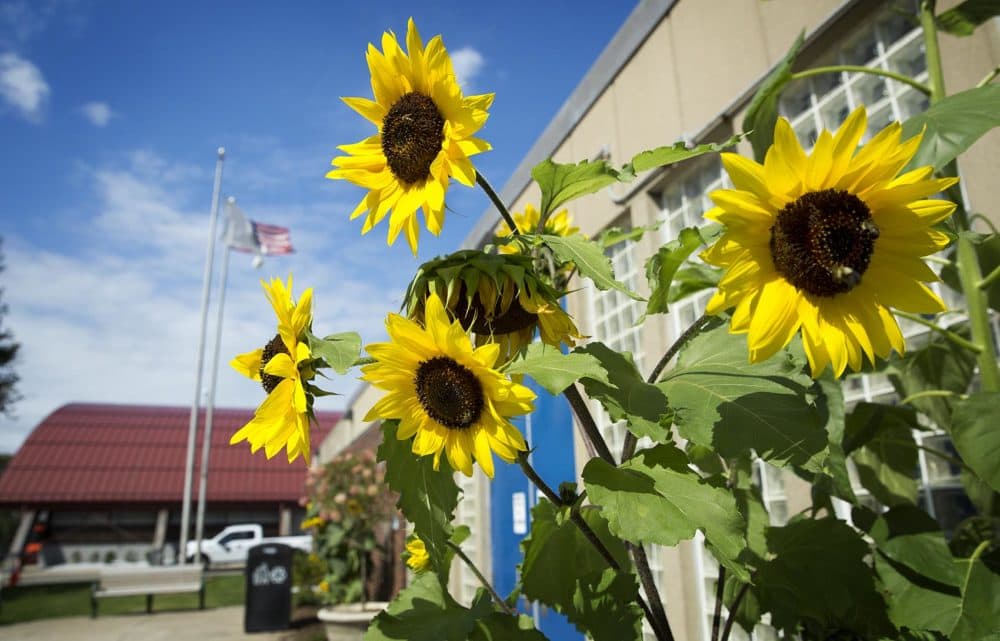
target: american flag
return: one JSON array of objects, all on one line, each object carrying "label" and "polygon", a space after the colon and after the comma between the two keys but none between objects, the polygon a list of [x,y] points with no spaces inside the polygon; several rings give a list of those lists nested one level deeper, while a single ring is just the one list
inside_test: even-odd
[{"label": "american flag", "polygon": [[274,255],[289,254],[294,252],[290,239],[289,228],[257,222],[248,219],[234,201],[230,199],[227,203],[227,226],[224,236],[226,244],[234,250],[261,255]]},{"label": "american flag", "polygon": [[255,239],[257,243],[259,252],[266,255],[286,254],[293,253],[294,250],[291,244],[290,239],[289,229],[285,227],[250,221]]}]

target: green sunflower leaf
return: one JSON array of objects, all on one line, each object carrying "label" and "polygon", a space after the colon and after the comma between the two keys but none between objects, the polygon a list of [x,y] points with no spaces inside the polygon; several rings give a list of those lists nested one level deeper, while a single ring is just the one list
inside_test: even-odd
[{"label": "green sunflower leaf", "polygon": [[474,630],[469,638],[470,641],[545,641],[546,637],[534,627],[534,622],[530,616],[523,614],[516,617],[498,612],[494,612],[488,616],[476,621]]},{"label": "green sunflower leaf", "polygon": [[653,225],[633,227],[625,229],[618,227],[612,227],[604,229],[594,240],[603,250],[627,241],[636,241],[640,239],[648,232],[656,232],[662,225],[662,221]]},{"label": "green sunflower leaf", "polygon": [[631,355],[613,350],[599,342],[593,342],[574,350],[573,354],[588,355],[600,362],[603,376],[596,378],[587,375],[581,380],[589,398],[598,400],[614,421],[627,420],[629,430],[639,437],[646,436],[658,442],[664,442],[670,439],[670,410],[666,396],[660,388],[646,382],[637,370]]},{"label": "green sunflower leaf", "polygon": [[789,633],[796,633],[801,625],[812,631],[813,638],[828,638],[823,632],[839,631],[844,637],[849,630],[861,638],[879,638],[892,635],[894,630],[886,614],[886,604],[876,589],[872,570],[865,561],[870,552],[868,545],[852,527],[834,518],[798,520],[783,527],[772,527],[767,532],[767,544],[772,557],[757,570],[754,589],[763,610],[772,613],[772,625]]},{"label": "green sunflower leaf", "polygon": [[862,486],[869,490],[875,498],[889,507],[903,503],[916,503],[918,484],[913,474],[918,465],[918,453],[912,431],[921,429],[914,410],[904,407],[863,402],[856,405],[847,417],[843,449],[852,454]]},{"label": "green sunflower leaf", "polygon": [[310,350],[314,356],[321,358],[330,367],[339,374],[346,374],[354,365],[359,356],[361,347],[361,337],[355,332],[346,332],[330,335],[320,339],[307,330],[306,336]]},{"label": "green sunflower leaf", "polygon": [[970,36],[976,28],[995,16],[1000,15],[1000,0],[966,0],[956,6],[936,16],[935,20],[939,29],[955,36]]},{"label": "green sunflower leaf", "polygon": [[473,632],[478,622],[492,615],[493,608],[488,598],[478,597],[469,609],[457,603],[448,593],[435,573],[426,572],[417,575],[411,584],[398,594],[386,609],[373,619],[364,636],[364,641],[396,641],[403,639],[410,641],[466,641]]},{"label": "green sunflower leaf", "polygon": [[600,290],[615,289],[636,300],[645,300],[630,290],[619,281],[615,280],[610,260],[598,244],[577,234],[571,236],[563,237],[552,235],[541,235],[542,240],[554,253],[560,262],[571,262],[576,265],[581,275],[591,279]]},{"label": "green sunflower leaf", "polygon": [[874,557],[876,568],[887,604],[889,617],[896,626],[919,630],[930,630],[947,633],[954,627],[961,605],[959,586],[960,576],[959,568],[936,521],[916,506],[900,505],[879,516],[870,532],[878,547],[878,552]]},{"label": "green sunflower leaf", "polygon": [[963,581],[961,586],[962,596],[961,610],[955,626],[950,634],[951,641],[1000,641],[1000,575],[992,572],[982,560],[981,555],[987,547],[988,542],[983,542],[965,564]]},{"label": "green sunflower leaf", "polygon": [[747,545],[744,533],[746,525],[732,493],[703,479],[688,466],[688,457],[672,444],[662,444],[641,452],[617,468],[598,458],[591,459],[584,468],[583,477],[590,500],[601,507],[613,534],[637,544],[653,543],[670,546],[694,537],[696,530],[703,530],[707,542],[718,559],[745,582],[751,577],[744,565],[736,560]]},{"label": "green sunflower leaf", "polygon": [[748,362],[746,337],[729,333],[727,324],[694,337],[680,354],[677,365],[657,384],[667,395],[674,413],[674,424],[681,436],[700,445],[713,448],[725,459],[741,457],[752,449],[762,458],[777,466],[792,464],[817,472],[827,438],[822,426],[825,419],[807,396],[813,380],[804,372],[805,360],[800,351],[783,350],[768,360],[754,364]]},{"label": "green sunflower leaf", "polygon": [[1000,124],[1000,85],[992,84],[947,96],[931,106],[925,111],[910,118],[903,124],[902,139],[907,139],[925,130],[920,147],[908,165],[909,169],[930,165],[939,170],[966,150],[982,136]]},{"label": "green sunflower leaf", "polygon": [[706,289],[717,287],[719,280],[725,270],[701,263],[693,263],[679,269],[674,275],[666,300],[667,303],[674,303]]},{"label": "green sunflower leaf", "polygon": [[554,395],[560,394],[570,385],[584,377],[607,382],[607,373],[597,358],[585,352],[576,352],[564,354],[558,349],[539,342],[535,342],[529,345],[524,356],[514,361],[506,368],[505,373],[528,375],[549,392]]},{"label": "green sunflower leaf", "polygon": [[1000,392],[980,392],[971,395],[966,399],[957,401],[952,419],[951,434],[954,445],[960,456],[979,478],[995,490],[1000,492],[1000,430],[997,429],[996,418],[997,411],[1000,406]]},{"label": "green sunflower leaf", "polygon": [[655,168],[672,164],[700,156],[709,153],[716,153],[734,146],[744,139],[745,134],[736,134],[722,143],[707,143],[689,147],[684,141],[679,141],[671,145],[659,147],[655,149],[641,152],[634,156],[626,168],[630,168],[636,174]]},{"label": "green sunflower leaf", "polygon": [[439,470],[433,470],[433,456],[419,457],[412,452],[412,439],[401,440],[397,438],[398,421],[392,420],[382,422],[383,440],[378,449],[378,460],[386,462],[385,479],[391,489],[399,494],[397,505],[407,520],[414,524],[414,531],[423,541],[435,569],[446,577],[450,557],[448,544],[453,532],[452,519],[458,503],[459,489],[454,479],[452,469],[443,455],[440,460]]},{"label": "green sunflower leaf", "polygon": [[642,613],[637,603],[638,587],[624,544],[609,533],[607,521],[596,508],[582,508],[579,513],[625,571],[614,570],[570,519],[568,509],[557,510],[549,501],[541,501],[532,509],[531,530],[521,543],[524,559],[520,569],[524,597],[543,603],[564,614],[578,629],[597,641],[616,641],[640,638]]},{"label": "green sunflower leaf", "polygon": [[530,173],[541,189],[540,213],[543,220],[564,204],[579,197],[593,193],[622,179],[621,173],[604,160],[585,161],[575,164],[560,164],[547,159],[535,166]]},{"label": "green sunflower leaf", "polygon": [[755,159],[759,162],[763,162],[765,154],[773,142],[773,135],[778,116],[778,100],[785,87],[792,79],[792,70],[799,52],[804,43],[805,34],[803,30],[782,59],[762,83],[747,109],[742,126],[752,146]]},{"label": "green sunflower leaf", "polygon": [[[956,397],[928,396],[912,399],[909,404],[928,417],[943,429],[947,429],[952,420],[952,415],[957,396],[965,393],[971,384],[976,365],[975,355],[938,334],[932,333],[925,346],[902,357],[894,356],[890,359],[887,373],[897,393],[904,398],[926,391],[941,390],[954,393]],[[964,337],[969,338],[968,326],[951,326],[951,330]]]},{"label": "green sunflower leaf", "polygon": [[693,227],[689,227],[681,230],[677,238],[660,247],[657,252],[648,259],[645,265],[647,279],[650,287],[651,293],[648,300],[646,310],[640,322],[648,315],[665,313],[669,311],[668,301],[672,283],[678,270],[694,251],[708,242],[701,234],[700,229]]}]

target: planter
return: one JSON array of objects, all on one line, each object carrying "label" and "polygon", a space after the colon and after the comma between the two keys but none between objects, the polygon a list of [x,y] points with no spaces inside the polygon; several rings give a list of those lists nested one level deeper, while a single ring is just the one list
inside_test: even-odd
[{"label": "planter", "polygon": [[388,602],[366,602],[362,610],[362,603],[343,604],[321,608],[317,613],[317,617],[324,625],[328,641],[361,641],[372,619],[388,606]]}]

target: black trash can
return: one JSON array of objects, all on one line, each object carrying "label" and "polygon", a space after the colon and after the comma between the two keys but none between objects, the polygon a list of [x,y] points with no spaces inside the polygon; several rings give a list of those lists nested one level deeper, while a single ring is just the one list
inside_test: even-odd
[{"label": "black trash can", "polygon": [[247,633],[290,629],[293,548],[283,544],[261,544],[249,549],[245,573],[246,579],[244,629]]}]

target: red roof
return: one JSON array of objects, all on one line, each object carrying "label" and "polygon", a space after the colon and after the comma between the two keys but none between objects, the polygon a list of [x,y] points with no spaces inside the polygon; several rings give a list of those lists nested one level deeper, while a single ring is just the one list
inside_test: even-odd
[{"label": "red roof", "polygon": [[[107,404],[68,404],[48,416],[34,430],[11,461],[0,479],[0,505],[48,505],[64,503],[181,503],[183,488],[190,408]],[[284,450],[268,461],[262,449],[252,456],[248,443],[229,446],[229,438],[252,417],[252,409],[214,409],[212,443],[208,472],[207,501],[228,503],[295,502],[303,493],[306,465],[301,458],[289,465]],[[314,452],[340,416],[340,412],[317,412],[318,426],[313,424],[312,441]],[[204,413],[202,409],[199,424],[192,495],[197,498]]]}]

